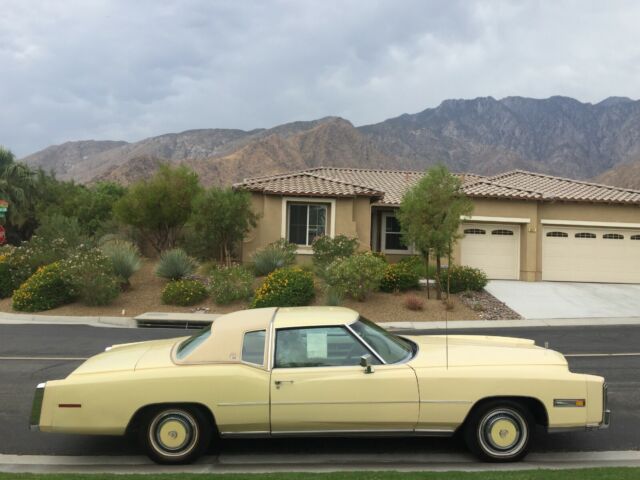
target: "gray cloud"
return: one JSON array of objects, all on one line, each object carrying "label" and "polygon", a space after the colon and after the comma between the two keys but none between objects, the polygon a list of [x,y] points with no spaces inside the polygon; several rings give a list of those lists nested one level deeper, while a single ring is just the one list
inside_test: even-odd
[{"label": "gray cloud", "polygon": [[543,97],[560,94],[594,102],[611,95],[637,96],[640,74],[640,44],[636,30],[640,17],[640,3],[632,1],[512,1],[336,0],[310,1],[110,0],[21,1],[0,0],[0,141],[21,156],[54,143],[87,138],[136,140],[151,135],[194,128],[255,128],[296,120],[339,114],[359,125],[437,105],[444,99],[516,95]]}]

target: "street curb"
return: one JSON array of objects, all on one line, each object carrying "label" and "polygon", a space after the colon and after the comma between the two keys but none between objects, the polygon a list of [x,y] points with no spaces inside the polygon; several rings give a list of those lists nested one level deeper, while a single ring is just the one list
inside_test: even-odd
[{"label": "street curb", "polygon": [[477,461],[470,454],[454,453],[387,454],[331,454],[309,455],[282,454],[268,455],[222,454],[218,456],[205,456],[193,465],[165,466],[154,465],[146,456],[69,456],[0,454],[0,472],[69,473],[205,473],[213,474],[232,473],[301,472],[366,471],[520,471],[544,469],[580,469],[610,467],[640,467],[640,451],[592,451],[588,452],[562,452],[532,453],[522,462],[505,464],[485,463]]},{"label": "street curb", "polygon": [[0,324],[45,324],[68,325],[86,325],[100,327],[123,328],[136,328],[136,321],[130,317],[98,316],[72,316],[20,314],[0,312]]},{"label": "street curb", "polygon": [[[612,318],[527,319],[517,320],[464,320],[448,321],[385,322],[379,324],[390,330],[438,330],[516,328],[562,327],[593,326],[611,326],[640,325],[640,317]],[[123,328],[137,328],[136,318],[126,317],[102,316],[67,316],[20,314],[4,312],[0,312],[0,324],[30,324],[85,325],[100,327]],[[181,317],[191,317],[193,314],[182,314],[177,312],[172,316]],[[208,314],[207,317],[217,317],[217,314]],[[163,322],[159,321],[159,325]]]},{"label": "street curb", "polygon": [[428,321],[416,322],[383,322],[379,324],[390,330],[437,330],[474,329],[517,328],[560,327],[595,326],[611,326],[640,325],[640,317],[621,318],[591,318],[547,319],[505,320],[476,320],[438,321],[432,322]]}]

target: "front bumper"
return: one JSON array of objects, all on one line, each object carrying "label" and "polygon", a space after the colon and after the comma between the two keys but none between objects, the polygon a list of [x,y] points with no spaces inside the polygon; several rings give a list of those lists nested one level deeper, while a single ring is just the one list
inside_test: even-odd
[{"label": "front bumper", "polygon": [[34,396],[30,418],[30,430],[35,431],[40,431],[40,420],[44,395],[46,384],[46,382],[37,385]]}]

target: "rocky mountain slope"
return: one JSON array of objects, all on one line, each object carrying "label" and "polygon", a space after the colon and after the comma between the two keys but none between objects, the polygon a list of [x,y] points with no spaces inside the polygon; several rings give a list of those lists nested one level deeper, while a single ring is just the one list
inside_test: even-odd
[{"label": "rocky mountain slope", "polygon": [[604,172],[594,179],[595,182],[627,188],[636,189],[640,190],[640,159],[633,162],[618,165]]},{"label": "rocky mountain slope", "polygon": [[24,158],[27,163],[56,171],[60,178],[72,178],[82,182],[110,179],[128,183],[147,176],[162,162],[184,163],[193,167],[207,184],[227,184],[247,177],[321,165],[340,166],[422,169],[439,162],[447,164],[452,170],[488,174],[519,168],[583,179],[592,178],[616,166],[640,159],[640,101],[617,97],[611,97],[597,104],[583,103],[567,97],[553,97],[541,100],[519,97],[509,97],[499,100],[487,97],[470,100],[446,100],[438,107],[356,128],[346,120],[333,116],[309,122],[294,122],[267,129],[258,129],[250,131],[217,129],[194,130],[148,138],[135,143],[83,141],[54,146]]}]

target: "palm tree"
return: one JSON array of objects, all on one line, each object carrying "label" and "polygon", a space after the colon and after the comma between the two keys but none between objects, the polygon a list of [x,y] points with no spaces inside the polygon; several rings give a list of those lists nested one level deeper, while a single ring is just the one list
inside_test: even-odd
[{"label": "palm tree", "polygon": [[36,187],[36,173],[24,164],[15,162],[15,157],[11,151],[1,146],[0,147],[0,198],[9,202],[9,208],[7,214],[7,221],[14,226],[20,227],[28,220]]}]

